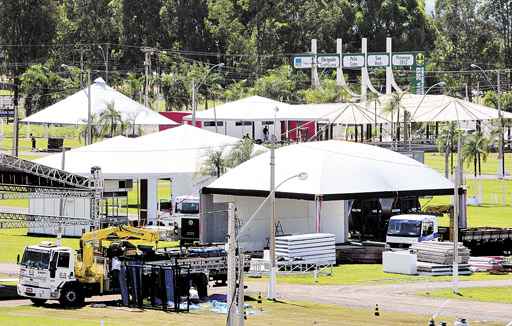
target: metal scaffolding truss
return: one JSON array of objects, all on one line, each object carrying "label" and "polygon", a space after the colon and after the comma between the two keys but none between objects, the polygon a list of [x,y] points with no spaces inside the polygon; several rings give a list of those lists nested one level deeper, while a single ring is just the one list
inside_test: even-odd
[{"label": "metal scaffolding truss", "polygon": [[65,226],[76,225],[91,226],[91,220],[87,218],[81,218],[65,216],[37,215],[20,213],[8,212],[0,212],[0,229],[11,228],[20,228],[32,226],[38,226],[38,227],[47,225],[50,226],[56,226],[60,225]]},{"label": "metal scaffolding truss", "polygon": [[86,198],[90,197],[94,194],[90,192],[78,191],[54,191],[50,190],[46,191],[42,191],[34,192],[0,192],[0,200],[13,199],[41,198]]},{"label": "metal scaffolding truss", "polygon": [[9,168],[36,176],[41,177],[70,186],[78,188],[89,189],[89,187],[93,187],[93,181],[88,178],[61,170],[49,167],[2,153],[0,153],[0,166]]}]

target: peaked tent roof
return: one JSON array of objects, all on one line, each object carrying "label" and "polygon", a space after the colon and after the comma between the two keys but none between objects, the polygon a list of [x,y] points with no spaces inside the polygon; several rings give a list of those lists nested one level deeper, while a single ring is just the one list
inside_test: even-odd
[{"label": "peaked tent roof", "polygon": [[[402,108],[408,111],[411,115],[411,120],[417,122],[458,121],[491,120],[499,118],[497,110],[484,105],[474,103],[461,99],[445,95],[428,95],[404,94],[401,103]],[[379,98],[380,106],[380,111],[384,113],[385,107],[392,97],[388,95],[385,95]],[[508,119],[512,119],[512,113],[502,111],[503,118]],[[386,116],[386,113],[381,114]]]},{"label": "peaked tent roof", "polygon": [[[242,99],[226,103],[218,107],[202,111],[196,112],[196,119],[201,120],[214,120],[215,118],[218,120],[249,120],[254,121],[271,120],[275,117],[278,119],[283,120],[290,116],[293,111],[293,107],[286,103],[259,96],[251,96]],[[184,118],[190,121],[192,116],[189,115]],[[296,120],[301,120],[300,116],[296,116]],[[276,107],[279,110],[276,112]]]},{"label": "peaked tent roof", "polygon": [[[97,78],[91,86],[91,112],[97,115],[101,114],[106,108],[108,104],[113,103],[116,109],[125,121],[134,121],[136,125],[177,125],[177,123],[155,112],[108,86],[102,78]],[[68,124],[86,124],[88,113],[88,87],[87,87],[60,101],[22,120],[22,122],[33,123]]]},{"label": "peaked tent roof", "polygon": [[[276,185],[293,175],[305,172],[309,175],[307,180],[291,179],[277,189],[276,196],[311,200],[320,195],[325,200],[336,200],[362,198],[391,197],[416,194],[427,195],[445,195],[453,193],[453,184],[434,170],[404,155],[379,147],[364,144],[331,140],[327,141],[303,143],[279,148],[275,151],[276,173]],[[266,196],[269,191],[269,166],[270,154],[267,152],[253,158],[228,172],[203,189],[203,193],[249,196]]]},{"label": "peaked tent roof", "polygon": [[293,111],[297,112],[302,117],[310,116],[311,120],[322,121],[327,121],[331,123],[342,124],[361,124],[384,123],[390,122],[379,111],[372,107],[367,107],[363,104],[359,103],[327,103],[325,104],[308,104],[292,105]]},{"label": "peaked tent roof", "polygon": [[[100,166],[105,178],[139,178],[151,176],[164,177],[182,173],[197,173],[208,152],[212,150],[229,149],[239,142],[238,138],[223,135],[187,125],[184,125],[137,138],[117,137],[87,146],[68,151],[65,155],[65,170],[82,175],[88,175],[92,166]],[[54,167],[61,167],[62,152],[35,160],[39,163]],[[264,146],[255,145],[255,151],[261,151],[265,150]]]}]

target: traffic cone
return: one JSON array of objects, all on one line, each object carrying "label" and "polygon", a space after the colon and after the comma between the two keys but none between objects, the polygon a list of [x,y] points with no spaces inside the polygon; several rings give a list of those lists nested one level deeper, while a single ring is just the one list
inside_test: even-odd
[{"label": "traffic cone", "polygon": [[435,323],[434,319],[431,319],[429,322],[428,326],[435,326]]},{"label": "traffic cone", "polygon": [[380,314],[378,304],[376,304],[374,314],[374,316],[380,316]]},{"label": "traffic cone", "polygon": [[261,292],[259,292],[257,300],[257,302],[259,306],[259,310],[262,311],[263,311],[262,305],[262,301]]}]

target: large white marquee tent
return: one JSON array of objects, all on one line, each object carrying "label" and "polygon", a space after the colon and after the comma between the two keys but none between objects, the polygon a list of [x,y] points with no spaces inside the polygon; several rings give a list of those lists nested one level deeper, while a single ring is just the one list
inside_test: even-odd
[{"label": "large white marquee tent", "polygon": [[[120,113],[123,120],[128,122],[133,125],[146,126],[171,125],[177,125],[177,123],[157,113],[108,86],[102,78],[97,78],[90,87],[91,94],[91,113],[97,115],[101,114],[106,109],[108,104],[113,104],[116,110]],[[78,125],[87,124],[88,116],[88,92],[89,86],[52,105],[22,120],[21,122],[37,124],[55,124]]]},{"label": "large white marquee tent", "polygon": [[[325,141],[297,144],[276,149],[276,185],[290,177],[305,172],[308,176],[305,181],[295,177],[281,185],[276,191],[277,203],[277,217],[285,233],[327,232],[336,234],[336,242],[345,242],[348,229],[348,215],[351,205],[351,200],[366,198],[394,198],[399,196],[448,195],[454,193],[454,185],[436,171],[406,156],[383,148],[357,143],[337,141]],[[269,193],[269,153],[264,153],[229,171],[218,179],[202,189],[202,210],[212,207],[212,203],[231,202],[235,203],[243,225]],[[266,204],[241,238],[242,243],[247,250],[260,250],[268,237],[270,214],[270,205]],[[219,232],[223,219],[209,219],[203,210],[201,226],[202,241],[219,240]]]}]

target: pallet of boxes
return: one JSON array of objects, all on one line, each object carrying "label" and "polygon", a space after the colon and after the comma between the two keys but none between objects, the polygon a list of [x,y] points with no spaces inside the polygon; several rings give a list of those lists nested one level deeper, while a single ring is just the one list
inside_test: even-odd
[{"label": "pallet of boxes", "polygon": [[[455,249],[453,242],[425,241],[427,242],[419,242],[411,245],[410,249],[416,254],[417,260],[417,270],[418,274],[435,276],[448,275],[452,275]],[[458,257],[457,261],[458,265],[458,275],[468,275],[473,274],[469,264],[470,250],[461,244],[459,244],[457,249],[458,253]]]}]

